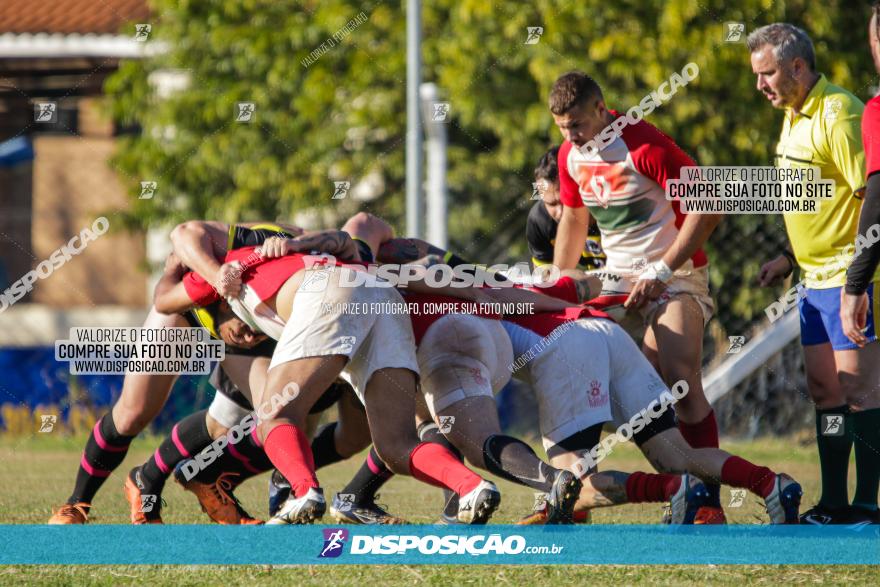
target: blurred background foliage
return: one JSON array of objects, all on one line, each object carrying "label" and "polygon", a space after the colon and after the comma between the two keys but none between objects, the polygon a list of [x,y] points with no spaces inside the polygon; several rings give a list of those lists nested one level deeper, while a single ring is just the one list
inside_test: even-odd
[{"label": "blurred background foliage", "polygon": [[[136,200],[139,185],[130,186],[135,202],[127,219],[135,226],[151,226],[192,218],[237,219],[290,219],[303,210],[351,211],[352,202],[332,200],[333,181],[350,180],[353,186],[368,179],[375,197],[356,206],[383,216],[403,232],[405,133],[405,1],[364,3],[347,0],[153,0],[152,43],[167,43],[168,50],[149,59],[127,62],[107,84],[113,117],[139,131],[125,136],[114,162],[126,176],[159,181],[153,200]],[[816,44],[819,70],[866,101],[877,84],[867,45],[868,3],[849,0],[738,0],[663,0],[488,2],[484,0],[433,0],[423,5],[423,80],[437,83],[449,104],[449,248],[480,262],[526,259],[524,228],[532,190],[532,171],[543,151],[562,140],[545,105],[555,77],[575,68],[589,73],[601,84],[609,107],[624,111],[690,61],[700,66],[700,76],[647,118],[704,165],[770,165],[782,118],[755,88],[745,43],[723,43],[724,21],[744,21],[747,32],[770,22],[788,21],[806,29]],[[750,287],[762,262],[776,255],[786,236],[779,217],[728,216],[710,242],[713,286],[723,332],[739,333],[762,314],[767,303],[780,293]],[[189,71],[189,89],[159,99],[149,81],[152,72],[169,69]],[[302,61],[362,11],[368,19],[307,67]],[[236,123],[236,102],[255,102],[254,123]],[[538,44],[525,44],[528,26],[544,28]]]}]

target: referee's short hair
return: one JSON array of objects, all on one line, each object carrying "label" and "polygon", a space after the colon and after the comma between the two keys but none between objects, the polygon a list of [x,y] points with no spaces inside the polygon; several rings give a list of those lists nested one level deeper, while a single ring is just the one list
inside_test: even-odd
[{"label": "referee's short hair", "polygon": [[571,71],[559,77],[555,82],[549,95],[549,105],[552,115],[562,115],[593,98],[603,99],[600,87],[590,76],[580,71]]},{"label": "referee's short hair", "polygon": [[814,46],[809,36],[804,30],[789,23],[774,23],[756,29],[748,35],[747,44],[750,52],[754,52],[766,45],[772,46],[774,56],[777,61],[789,61],[796,57],[802,58],[808,65],[811,71],[816,71],[816,63]]}]

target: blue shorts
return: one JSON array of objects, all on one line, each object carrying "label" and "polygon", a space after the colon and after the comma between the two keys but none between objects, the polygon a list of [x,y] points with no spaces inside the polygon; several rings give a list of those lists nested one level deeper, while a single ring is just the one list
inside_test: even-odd
[{"label": "blue shorts", "polygon": [[[851,350],[860,348],[843,333],[840,317],[840,298],[842,286],[825,289],[805,289],[806,294],[799,302],[800,325],[801,331],[801,342],[804,346],[821,344],[830,342],[834,350]],[[867,328],[864,334],[870,343],[877,339],[877,326],[874,319],[880,312],[875,306],[875,301],[873,293],[876,283],[871,283],[867,290],[868,300]]]}]

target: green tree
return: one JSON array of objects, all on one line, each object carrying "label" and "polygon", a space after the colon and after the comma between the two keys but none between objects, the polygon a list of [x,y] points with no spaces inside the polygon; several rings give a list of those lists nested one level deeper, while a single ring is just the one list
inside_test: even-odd
[{"label": "green tree", "polygon": [[[137,225],[197,217],[240,219],[290,217],[296,209],[334,206],[332,180],[357,182],[372,173],[381,175],[385,188],[379,198],[363,206],[403,228],[405,121],[405,1],[363,4],[349,0],[283,2],[268,0],[154,0],[153,43],[166,43],[168,50],[148,59],[128,62],[107,83],[114,117],[142,131],[124,138],[116,162],[127,177],[158,180],[157,197],[136,202],[128,218]],[[648,118],[704,165],[769,165],[782,117],[755,89],[745,44],[722,43],[724,21],[743,21],[747,31],[771,22],[788,21],[807,29],[816,43],[820,70],[865,100],[875,79],[866,41],[868,9],[854,9],[850,0],[807,1],[740,0],[734,8],[722,0],[624,0],[614,3],[597,0],[488,3],[483,0],[435,0],[424,5],[424,80],[438,82],[451,106],[449,128],[450,233],[453,249],[481,261],[524,258],[523,227],[530,203],[532,169],[545,149],[561,141],[545,103],[554,78],[571,69],[582,69],[599,81],[610,107],[625,110],[690,61],[700,66],[700,76]],[[713,281],[720,306],[731,309],[724,328],[738,328],[736,321],[750,320],[769,300],[770,293],[744,286],[786,237],[778,217],[744,216],[726,219],[712,239]],[[188,70],[193,81],[187,90],[159,100],[149,82],[151,72],[168,68]],[[255,102],[255,122],[246,125],[233,120],[236,102]],[[333,36],[362,12],[367,20],[341,39]],[[538,44],[525,44],[529,26],[544,27]],[[323,45],[334,45],[311,63],[306,59]]]}]

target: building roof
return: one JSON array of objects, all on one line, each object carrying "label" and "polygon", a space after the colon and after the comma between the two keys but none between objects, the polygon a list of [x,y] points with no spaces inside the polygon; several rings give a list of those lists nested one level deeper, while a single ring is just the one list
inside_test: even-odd
[{"label": "building roof", "polygon": [[150,11],[146,0],[2,0],[0,11],[0,33],[54,33],[69,34],[73,33],[86,34],[133,34],[134,30],[124,30],[125,26],[131,23],[149,23]]}]

